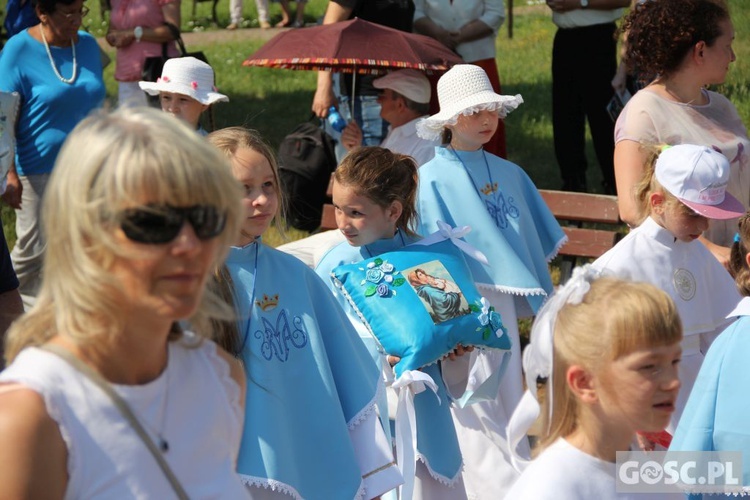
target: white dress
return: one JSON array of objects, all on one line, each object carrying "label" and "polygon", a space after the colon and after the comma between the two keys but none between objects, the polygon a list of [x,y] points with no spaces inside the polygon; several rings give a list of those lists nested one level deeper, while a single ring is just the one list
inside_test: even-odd
[{"label": "white dress", "polygon": [[668,431],[673,434],[699,371],[705,354],[712,341],[731,322],[726,317],[741,299],[732,278],[704,245],[697,241],[689,242],[676,241],[673,235],[649,217],[615,246],[594,262],[594,266],[623,278],[651,283],[669,294],[676,304],[683,326],[682,356],[679,375],[682,384]]},{"label": "white dress", "polygon": [[655,494],[628,494],[616,492],[615,463],[604,461],[579,450],[561,438],[544,450],[539,457],[532,461],[512,488],[506,498],[516,500],[651,500],[669,498],[681,498],[683,495]]},{"label": "white dress", "polygon": [[[190,498],[238,499],[250,497],[236,470],[236,465],[245,409],[239,404],[241,390],[231,377],[229,365],[217,354],[214,342],[204,340],[196,346],[196,337],[188,332],[183,340],[170,342],[168,366],[158,378],[146,384],[135,386],[113,385],[114,389],[124,398],[153,440],[159,432],[167,441],[170,449],[163,455]],[[176,498],[172,488],[146,446],[101,389],[57,355],[35,348],[26,348],[0,376],[0,383],[18,383],[41,394],[50,417],[57,423],[68,452],[66,499]]]}]

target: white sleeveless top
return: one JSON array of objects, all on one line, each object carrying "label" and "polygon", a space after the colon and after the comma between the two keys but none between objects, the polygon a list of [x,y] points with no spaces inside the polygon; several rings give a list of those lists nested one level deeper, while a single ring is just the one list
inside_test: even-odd
[{"label": "white sleeveless top", "polygon": [[[116,391],[126,400],[146,431],[158,443],[157,433],[161,433],[168,442],[169,448],[164,457],[191,499],[230,499],[249,498],[249,494],[236,473],[236,461],[241,437],[244,408],[239,406],[240,388],[231,377],[229,366],[217,353],[215,344],[207,339],[200,343],[194,334],[186,333],[183,340],[169,343],[168,368],[154,381],[138,386],[113,385]],[[48,414],[57,422],[68,451],[66,499],[156,498],[165,499],[175,498],[172,488],[153,457],[139,437],[101,389],[56,355],[36,348],[26,348],[0,376],[0,382],[18,382],[43,396]]]}]

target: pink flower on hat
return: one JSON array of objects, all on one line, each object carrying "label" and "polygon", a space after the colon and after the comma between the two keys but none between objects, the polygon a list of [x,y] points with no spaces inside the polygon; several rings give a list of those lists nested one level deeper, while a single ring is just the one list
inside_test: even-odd
[{"label": "pink flower on hat", "polygon": [[196,81],[192,81],[191,83],[191,87],[195,90],[197,90],[198,86],[198,83]]},{"label": "pink flower on hat", "polygon": [[157,83],[164,82],[169,82],[170,80],[168,76],[162,76],[158,78],[157,79]]}]

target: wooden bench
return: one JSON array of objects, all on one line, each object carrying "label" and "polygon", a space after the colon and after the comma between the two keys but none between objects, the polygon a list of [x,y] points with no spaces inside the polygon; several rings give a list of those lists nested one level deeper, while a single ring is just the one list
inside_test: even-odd
[{"label": "wooden bench", "polygon": [[[321,222],[320,231],[330,230],[337,229],[337,226],[335,218],[335,209],[332,203],[324,204],[321,218]],[[333,177],[331,175],[327,189],[326,194],[330,201],[332,195]]]},{"label": "wooden bench", "polygon": [[624,225],[620,219],[616,196],[547,190],[540,190],[541,195],[553,214],[561,225],[567,236],[568,240],[558,253],[562,257],[560,283],[564,283],[570,276],[573,267],[580,264],[582,260],[597,259],[616,244],[624,235]]},{"label": "wooden bench", "polygon": [[[540,194],[551,211],[561,225],[568,239],[558,253],[562,258],[560,283],[564,283],[571,276],[572,268],[586,260],[598,258],[615,245],[624,234],[624,225],[620,219],[616,196],[548,190],[539,190]],[[333,204],[324,204],[321,220],[321,230],[336,229],[335,210]],[[332,180],[326,192],[331,197]]]}]

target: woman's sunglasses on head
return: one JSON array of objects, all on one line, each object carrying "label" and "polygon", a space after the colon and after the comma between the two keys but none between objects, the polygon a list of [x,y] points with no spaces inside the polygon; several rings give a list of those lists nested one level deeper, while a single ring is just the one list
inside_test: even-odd
[{"label": "woman's sunglasses on head", "polygon": [[201,240],[208,240],[221,234],[226,224],[226,213],[211,205],[198,205],[187,207],[176,207],[168,205],[148,205],[144,207],[125,209],[120,216],[120,226],[127,238],[134,242],[152,244],[162,244],[171,242],[177,237],[186,221],[190,223],[197,237]]}]

